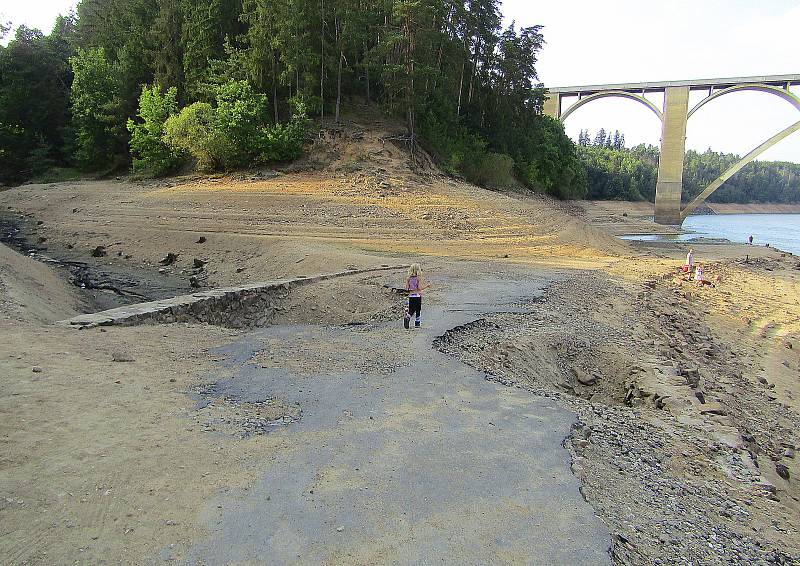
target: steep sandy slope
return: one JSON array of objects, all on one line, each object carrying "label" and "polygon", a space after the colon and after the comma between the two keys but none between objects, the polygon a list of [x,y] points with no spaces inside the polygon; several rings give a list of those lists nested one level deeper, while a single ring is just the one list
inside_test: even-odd
[{"label": "steep sandy slope", "polygon": [[20,254],[0,243],[0,316],[5,319],[44,322],[60,320],[75,314],[80,304],[75,288],[65,281],[64,276],[45,264]]}]

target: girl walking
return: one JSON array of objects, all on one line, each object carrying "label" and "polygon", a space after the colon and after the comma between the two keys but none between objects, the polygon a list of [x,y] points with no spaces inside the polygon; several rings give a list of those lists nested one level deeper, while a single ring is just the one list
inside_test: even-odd
[{"label": "girl walking", "polygon": [[409,298],[407,314],[404,318],[404,324],[405,328],[410,328],[410,320],[413,315],[415,319],[414,327],[420,327],[421,323],[421,315],[422,291],[430,286],[423,281],[421,274],[421,268],[419,264],[415,263],[410,266],[406,282],[406,290],[409,291]]}]

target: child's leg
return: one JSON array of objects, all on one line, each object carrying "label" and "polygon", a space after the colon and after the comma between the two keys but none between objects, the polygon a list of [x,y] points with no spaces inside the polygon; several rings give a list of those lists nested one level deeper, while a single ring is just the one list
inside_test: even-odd
[{"label": "child's leg", "polygon": [[417,326],[420,324],[421,298],[419,297],[409,297],[409,314],[415,317],[415,325]]}]

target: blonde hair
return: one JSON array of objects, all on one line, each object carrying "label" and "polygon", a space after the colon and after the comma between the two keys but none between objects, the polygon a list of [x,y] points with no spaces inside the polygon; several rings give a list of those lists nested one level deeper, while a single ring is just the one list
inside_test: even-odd
[{"label": "blonde hair", "polygon": [[410,265],[408,272],[408,277],[411,278],[409,277],[419,276],[421,273],[421,269],[420,264],[416,263],[414,263]]}]

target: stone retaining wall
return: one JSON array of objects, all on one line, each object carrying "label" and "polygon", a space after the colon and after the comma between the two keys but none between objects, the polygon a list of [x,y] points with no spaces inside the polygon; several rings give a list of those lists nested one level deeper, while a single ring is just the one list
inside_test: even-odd
[{"label": "stone retaining wall", "polygon": [[249,284],[235,287],[213,289],[167,299],[130,305],[96,313],[77,316],[59,323],[80,328],[113,325],[126,326],[151,323],[200,322],[233,328],[246,328],[268,325],[281,307],[279,302],[286,298],[290,289],[300,286],[334,278],[364,273],[404,269],[408,265],[399,265],[368,269],[350,270],[313,276]]}]

